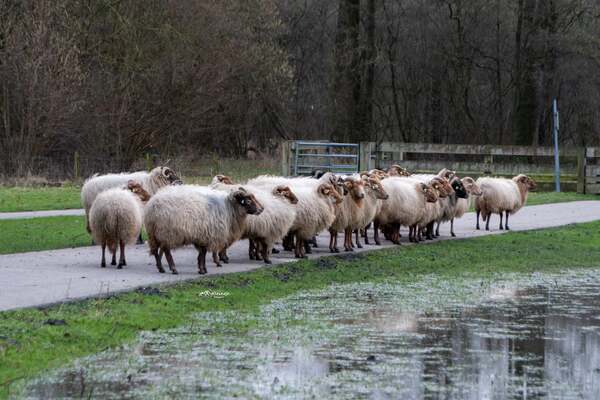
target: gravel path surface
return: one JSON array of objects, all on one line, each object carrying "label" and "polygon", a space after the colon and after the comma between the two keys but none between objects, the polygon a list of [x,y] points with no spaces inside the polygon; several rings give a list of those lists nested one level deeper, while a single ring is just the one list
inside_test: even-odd
[{"label": "gravel path surface", "polygon": [[[196,273],[196,251],[191,247],[182,248],[172,252],[180,275],[158,274],[145,244],[127,248],[128,267],[117,271],[113,265],[103,269],[99,267],[100,248],[96,246],[5,255],[0,255],[0,310],[44,305],[63,301],[103,295],[149,285],[203,278]],[[600,201],[584,201],[525,207],[510,219],[510,226],[513,231],[552,227],[600,219]],[[249,261],[247,255],[247,241],[240,241],[228,250],[231,262],[220,268],[215,267],[207,256],[208,275],[248,271],[265,266],[261,261]],[[489,232],[474,230],[475,214],[469,213],[455,223],[455,231],[458,239],[498,233],[498,217],[494,216],[491,223],[493,230]],[[313,250],[311,258],[328,255],[328,234],[322,233],[318,238],[319,248]],[[275,264],[294,261],[293,254],[285,252],[272,256]],[[449,235],[449,224],[444,224],[441,229],[441,240],[451,239]],[[385,241],[383,246],[364,246],[363,251],[395,246]],[[403,231],[403,242],[408,239]]]}]

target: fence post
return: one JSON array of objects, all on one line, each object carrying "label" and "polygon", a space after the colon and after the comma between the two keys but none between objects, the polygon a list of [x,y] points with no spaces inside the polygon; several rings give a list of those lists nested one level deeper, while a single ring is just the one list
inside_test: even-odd
[{"label": "fence post", "polygon": [[371,142],[359,142],[359,171],[367,171],[372,169],[370,164],[371,158]]},{"label": "fence post", "polygon": [[581,194],[586,194],[586,165],[587,147],[579,147],[577,153],[577,167],[578,173],[577,188],[577,192]]},{"label": "fence post", "polygon": [[146,170],[149,171],[151,171],[153,167],[152,159],[149,153],[145,153]]},{"label": "fence post", "polygon": [[74,155],[73,174],[74,180],[78,180],[80,176],[80,163],[79,152],[75,150]]},{"label": "fence post", "polygon": [[281,142],[281,172],[282,176],[289,176],[290,174],[290,166],[289,159],[291,151],[291,145],[292,141],[288,140],[286,140]]}]

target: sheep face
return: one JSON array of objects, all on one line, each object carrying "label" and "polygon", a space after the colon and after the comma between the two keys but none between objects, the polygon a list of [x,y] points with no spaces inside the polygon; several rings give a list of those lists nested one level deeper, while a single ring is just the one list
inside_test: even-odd
[{"label": "sheep face", "polygon": [[230,177],[225,175],[217,174],[213,179],[213,183],[220,183],[228,185],[233,185],[234,183]]},{"label": "sheep face", "polygon": [[440,171],[439,170],[438,176],[445,178],[449,180],[456,176],[456,172],[448,169],[446,168],[445,168]]},{"label": "sheep face", "polygon": [[151,175],[157,178],[165,185],[178,185],[183,183],[179,177],[175,173],[171,168],[162,166],[155,168],[151,171]]},{"label": "sheep face", "polygon": [[262,205],[258,201],[253,194],[249,193],[241,188],[232,194],[233,198],[238,206],[239,206],[248,214],[254,215],[258,215],[262,213],[263,209]]},{"label": "sheep face", "polygon": [[142,202],[147,202],[150,198],[150,196],[148,192],[143,188],[139,182],[133,180],[129,180],[126,188],[138,196]]},{"label": "sheep face", "polygon": [[348,192],[357,203],[364,199],[365,195],[365,187],[363,181],[360,179],[347,179],[344,184]]},{"label": "sheep face", "polygon": [[521,174],[512,179],[516,182],[523,185],[529,190],[534,190],[537,186],[535,181],[526,175],[522,174]]},{"label": "sheep face", "polygon": [[389,176],[410,176],[411,174],[404,168],[396,164],[395,164],[390,167],[389,167],[387,172]]},{"label": "sheep face", "polygon": [[470,195],[477,196],[481,196],[483,193],[480,187],[476,183],[473,178],[469,177],[462,178],[462,182],[466,190]]},{"label": "sheep face", "polygon": [[321,184],[318,188],[318,193],[325,197],[330,198],[337,205],[341,204],[343,200],[342,196],[336,191],[332,185],[328,184]]},{"label": "sheep face", "polygon": [[366,179],[366,186],[368,189],[374,193],[376,198],[382,200],[386,200],[390,197],[389,196],[384,189],[380,181],[377,177],[373,176]]},{"label": "sheep face", "polygon": [[281,186],[277,186],[273,191],[273,195],[278,196],[285,198],[292,204],[296,204],[298,203],[298,199],[296,196],[288,186],[283,186],[282,184]]},{"label": "sheep face", "polygon": [[457,178],[456,178],[451,181],[451,185],[455,193],[457,198],[461,198],[465,199],[468,198],[468,193],[461,180]]},{"label": "sheep face", "polygon": [[438,195],[436,190],[431,187],[431,186],[421,182],[420,186],[423,193],[427,202],[433,203],[437,202],[438,198]]},{"label": "sheep face", "polygon": [[436,193],[438,198],[446,198],[448,195],[447,189],[444,184],[443,180],[439,179],[432,179],[430,185],[430,186]]}]

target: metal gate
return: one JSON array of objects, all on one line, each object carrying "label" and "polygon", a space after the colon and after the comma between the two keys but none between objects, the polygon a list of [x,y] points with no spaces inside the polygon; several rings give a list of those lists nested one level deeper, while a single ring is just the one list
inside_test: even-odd
[{"label": "metal gate", "polygon": [[339,143],[323,142],[301,141],[295,141],[291,143],[290,154],[290,173],[294,175],[310,175],[316,170],[330,171],[337,173],[354,173],[359,171],[359,145],[351,143]]}]

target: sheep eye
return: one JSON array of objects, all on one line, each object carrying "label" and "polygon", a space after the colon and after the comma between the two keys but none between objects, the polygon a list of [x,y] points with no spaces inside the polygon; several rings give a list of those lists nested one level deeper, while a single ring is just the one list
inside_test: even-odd
[{"label": "sheep eye", "polygon": [[245,205],[246,204],[246,200],[244,199],[243,198],[240,202],[241,205]]}]

